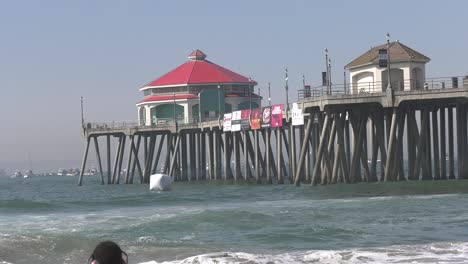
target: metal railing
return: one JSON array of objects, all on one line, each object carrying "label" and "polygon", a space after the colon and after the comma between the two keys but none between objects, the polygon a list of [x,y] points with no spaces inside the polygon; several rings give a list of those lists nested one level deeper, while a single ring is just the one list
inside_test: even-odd
[{"label": "metal railing", "polygon": [[[363,94],[382,93],[387,91],[388,82],[357,82],[359,83],[337,84],[332,84],[329,90],[326,86],[319,86],[298,90],[298,100],[304,100],[308,98],[327,96],[338,96],[358,94]],[[391,86],[394,91],[425,90],[440,89],[463,88],[468,88],[468,76],[459,76],[455,77],[448,77],[428,78],[424,81],[412,79],[397,81],[392,81]]]},{"label": "metal railing", "polygon": [[87,129],[100,129],[104,130],[106,129],[125,128],[129,128],[138,127],[139,123],[136,121],[113,121],[111,122],[88,122],[84,124],[84,128]]},{"label": "metal railing", "polygon": [[[144,120],[139,121],[122,121],[100,122],[87,122],[83,125],[85,130],[99,130],[104,131],[110,129],[131,129],[155,127],[160,128],[169,128],[174,127],[177,123],[177,126],[182,127],[199,124],[199,118],[177,118],[176,122],[171,118],[159,118],[151,122],[152,123],[148,125],[146,125]],[[223,120],[223,118],[219,119],[218,117],[203,117],[201,121],[203,122],[216,121]]]}]

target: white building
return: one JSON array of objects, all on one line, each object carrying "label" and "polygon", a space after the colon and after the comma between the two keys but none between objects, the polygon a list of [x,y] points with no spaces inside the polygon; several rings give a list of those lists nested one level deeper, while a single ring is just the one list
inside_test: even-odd
[{"label": "white building", "polygon": [[[391,84],[392,88],[396,91],[423,89],[425,77],[425,64],[431,60],[424,55],[397,41],[389,44]],[[372,48],[345,66],[349,72],[350,92],[352,94],[362,93],[385,92],[388,84],[388,72],[387,68],[379,68],[379,49],[386,49],[386,44]]]}]

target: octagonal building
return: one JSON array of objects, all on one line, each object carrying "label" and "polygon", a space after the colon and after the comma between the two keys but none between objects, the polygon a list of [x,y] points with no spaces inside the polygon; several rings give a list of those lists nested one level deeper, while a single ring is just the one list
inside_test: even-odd
[{"label": "octagonal building", "polygon": [[241,75],[207,60],[205,54],[199,50],[194,50],[188,57],[187,61],[173,70],[152,81],[140,88],[144,95],[144,99],[136,104],[138,111],[139,124],[147,126],[170,123],[176,120],[178,124],[220,119],[224,113],[238,110],[258,108],[260,104],[261,97],[254,93],[254,86],[258,84],[251,79]]}]

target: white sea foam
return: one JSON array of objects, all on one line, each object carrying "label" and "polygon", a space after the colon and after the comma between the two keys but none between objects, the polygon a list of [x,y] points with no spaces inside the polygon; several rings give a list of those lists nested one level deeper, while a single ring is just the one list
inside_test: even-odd
[{"label": "white sea foam", "polygon": [[432,199],[436,198],[451,197],[455,197],[461,195],[456,193],[455,193],[453,194],[440,194],[422,195],[410,195],[406,196],[409,198],[416,199]]},{"label": "white sea foam", "polygon": [[279,263],[277,264],[290,263],[306,263],[341,264],[349,263],[353,264],[368,263],[409,263],[413,264],[442,263],[460,264],[464,263],[468,263],[468,242],[462,242],[452,243],[448,242],[421,245],[399,245],[382,248],[364,248],[333,251],[335,250],[314,250],[302,252],[296,252],[273,255],[263,254],[253,254],[241,252],[224,252],[198,255],[190,257],[180,261],[174,261],[160,262],[152,261],[139,264],[192,264],[235,263],[264,264]]}]

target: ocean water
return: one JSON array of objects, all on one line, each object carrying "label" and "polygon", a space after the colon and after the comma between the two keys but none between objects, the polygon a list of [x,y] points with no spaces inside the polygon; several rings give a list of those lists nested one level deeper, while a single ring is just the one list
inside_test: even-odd
[{"label": "ocean water", "polygon": [[95,245],[100,241],[110,239],[116,241],[128,253],[130,263],[340,263],[468,263],[468,181],[437,181],[338,185],[313,187],[309,186],[237,184],[217,182],[175,183],[171,192],[149,192],[145,184],[101,186],[97,184],[97,177],[85,177],[83,187],[76,186],[77,177],[38,177],[28,179],[0,178],[0,264],[47,263],[85,263]]}]

